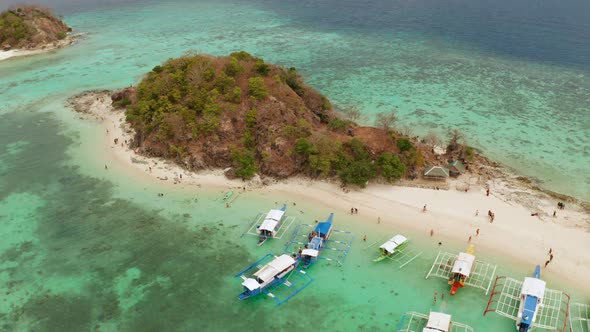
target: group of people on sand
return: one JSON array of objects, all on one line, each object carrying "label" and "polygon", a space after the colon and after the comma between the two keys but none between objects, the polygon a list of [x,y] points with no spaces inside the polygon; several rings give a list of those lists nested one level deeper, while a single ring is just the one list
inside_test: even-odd
[{"label": "group of people on sand", "polygon": [[358,209],[353,207],[351,207],[350,212],[351,210],[351,214],[358,214]]},{"label": "group of people on sand", "polygon": [[547,267],[549,263],[553,260],[554,256],[553,255],[552,248],[550,248],[548,253],[549,257],[549,258],[545,263],[544,267]]}]

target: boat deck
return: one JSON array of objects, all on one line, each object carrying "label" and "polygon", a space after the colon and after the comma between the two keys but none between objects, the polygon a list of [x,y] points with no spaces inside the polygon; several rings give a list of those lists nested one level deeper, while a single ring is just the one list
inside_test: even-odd
[{"label": "boat deck", "polygon": [[[398,332],[422,332],[426,325],[428,321],[429,316],[421,313],[413,312],[406,312],[403,316],[396,330]],[[451,322],[452,328],[450,331],[455,332],[474,332],[474,329],[468,325],[461,323],[455,322]]]},{"label": "boat deck", "polygon": [[[523,281],[502,276],[496,278],[484,315],[489,312],[493,312],[516,321],[518,312],[521,300],[520,297]],[[535,322],[533,324],[533,328],[540,328],[550,330],[566,331],[566,326],[569,313],[568,312],[570,296],[563,292],[546,288],[542,302],[539,306]]]},{"label": "boat deck", "polygon": [[575,303],[570,306],[570,328],[572,332],[590,332],[590,305],[578,303]]},{"label": "boat deck", "polygon": [[[354,237],[353,233],[347,231],[337,230],[333,230],[331,236],[326,242],[318,259],[321,259],[334,262],[340,265],[342,265],[351,248]],[[308,235],[315,229],[315,225],[307,224],[299,224],[296,228],[291,238],[287,244],[284,252],[289,254],[297,253],[299,248],[302,248],[309,243]]]},{"label": "boat deck", "polygon": [[[493,280],[497,266],[495,265],[477,260],[474,262],[470,275],[465,281],[465,285],[470,286],[484,290],[487,295]],[[431,276],[439,277],[448,280],[452,275],[453,266],[459,255],[445,252],[439,252],[430,270],[426,276],[426,280]]]},{"label": "boat deck", "polygon": [[[274,300],[276,305],[278,306],[286,302],[291,298],[310,285],[315,280],[301,269],[294,269],[285,277],[283,281],[267,288],[262,292]],[[260,269],[277,257],[269,253],[247,267],[234,276],[242,280],[242,276],[248,277],[249,276],[256,271]]]},{"label": "boat deck", "polygon": [[[290,227],[291,227],[295,220],[295,216],[284,216],[281,221],[277,230],[274,239],[281,239],[286,233]],[[256,236],[261,235],[257,231],[258,227],[260,227],[264,221],[267,213],[259,213],[254,219],[251,224],[251,225],[245,234]]]},{"label": "boat deck", "polygon": [[[411,245],[407,239],[408,242],[396,248],[393,254],[385,258],[395,262],[399,267],[400,269],[407,265],[420,256],[424,252],[414,249],[410,248]],[[372,248],[375,248],[376,245],[380,245],[392,236],[387,237],[382,239],[374,242],[362,249],[365,250]]]}]

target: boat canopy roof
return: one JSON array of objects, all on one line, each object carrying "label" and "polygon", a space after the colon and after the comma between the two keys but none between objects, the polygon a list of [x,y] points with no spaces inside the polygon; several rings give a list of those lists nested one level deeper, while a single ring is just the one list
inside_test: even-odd
[{"label": "boat canopy roof", "polygon": [[259,229],[260,230],[274,231],[275,228],[278,224],[283,216],[285,212],[286,211],[280,210],[274,210],[274,209],[269,211]]},{"label": "boat canopy roof", "polygon": [[475,260],[475,256],[466,253],[460,252],[462,253],[459,253],[458,257],[454,263],[452,270],[453,273],[458,273],[467,277],[469,277],[473,264]]},{"label": "boat canopy roof", "polygon": [[256,280],[251,278],[246,278],[242,284],[242,285],[249,289],[251,291],[252,291],[259,288],[260,286],[260,285]]},{"label": "boat canopy roof", "polygon": [[290,266],[295,262],[295,259],[290,256],[286,254],[284,254],[278,257],[277,257],[259,270],[253,275],[257,277],[264,282],[267,282],[271,280],[278,274]]},{"label": "boat canopy roof", "polygon": [[543,299],[545,291],[546,282],[538,278],[526,277],[524,281],[522,286],[521,295],[529,295],[534,296],[541,300]]},{"label": "boat canopy roof", "polygon": [[407,238],[403,236],[398,234],[393,237],[379,247],[383,249],[390,253],[393,253],[395,249],[396,248],[402,244],[407,241]]},{"label": "boat canopy roof", "polygon": [[451,315],[446,314],[437,312],[431,312],[429,316],[428,321],[426,326],[423,330],[423,332],[449,332],[449,327],[451,323]]},{"label": "boat canopy roof", "polygon": [[314,249],[305,249],[302,251],[302,255],[305,256],[318,257],[319,253],[319,251]]},{"label": "boat canopy roof", "polygon": [[323,222],[318,223],[318,224],[315,229],[315,232],[319,234],[317,235],[323,236],[327,235],[332,227],[333,217],[333,213],[331,213],[327,220]]}]

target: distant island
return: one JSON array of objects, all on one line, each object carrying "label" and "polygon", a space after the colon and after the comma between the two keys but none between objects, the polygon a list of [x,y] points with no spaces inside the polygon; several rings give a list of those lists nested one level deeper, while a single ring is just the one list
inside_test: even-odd
[{"label": "distant island", "polygon": [[248,179],[257,174],[283,179],[295,175],[304,175],[314,178],[338,177],[344,184],[353,184],[363,187],[370,180],[377,178],[391,183],[402,177],[419,177],[424,166],[437,160],[431,147],[394,131],[395,111],[377,114],[378,127],[360,126],[353,121],[359,114],[353,111],[345,115],[335,112],[328,99],[304,83],[295,68],[285,68],[267,63],[243,51],[223,57],[203,55],[191,55],[169,60],[153,68],[136,88],[130,87],[112,95],[113,107],[126,108],[126,120],[136,132],[131,147],[144,155],[172,159],[186,169],[225,168],[227,176]]},{"label": "distant island", "polygon": [[3,52],[19,50],[37,50],[58,48],[72,43],[73,39],[68,35],[72,30],[69,26],[60,19],[54,16],[50,9],[34,5],[23,5],[3,11],[0,15],[0,47]]}]

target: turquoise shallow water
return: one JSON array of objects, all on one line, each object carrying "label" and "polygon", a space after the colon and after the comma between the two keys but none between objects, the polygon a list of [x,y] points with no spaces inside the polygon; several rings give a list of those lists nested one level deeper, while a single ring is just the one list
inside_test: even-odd
[{"label": "turquoise shallow water", "polygon": [[[335,211],[338,227],[355,231],[357,238],[343,268],[323,263],[309,270],[316,282],[284,306],[275,309],[267,298],[241,302],[235,298],[241,287],[232,274],[268,252],[281,253],[284,244],[279,241],[255,248],[255,238],[239,237],[253,216],[272,207],[274,201],[291,201],[271,193],[243,194],[229,210],[218,201],[222,189],[167,190],[165,198],[157,197],[158,185],[139,182],[114,169],[105,173],[93,149],[100,134],[98,126],[78,119],[62,106],[70,95],[88,89],[115,88],[137,83],[143,73],[164,60],[191,50],[221,55],[241,48],[273,62],[300,68],[308,80],[338,105],[356,104],[362,107],[368,123],[374,113],[396,107],[404,125],[412,126],[417,133],[459,127],[467,132],[468,140],[491,155],[526,173],[541,178],[549,188],[589,198],[588,78],[585,70],[489,54],[450,39],[433,39],[414,32],[330,29],[268,10],[260,3],[229,2],[217,3],[201,1],[181,6],[177,3],[108,7],[66,16],[68,23],[89,35],[77,45],[50,54],[0,62],[0,233],[4,239],[0,244],[0,329],[8,331],[230,331],[257,328],[264,330],[290,330],[316,327],[338,331],[363,330],[392,330],[405,310],[425,311],[441,308],[432,304],[432,294],[447,292],[444,280],[423,278],[438,249],[415,234],[410,234],[425,253],[401,271],[388,263],[374,265],[369,261],[375,254],[364,250],[361,235],[367,234],[369,241],[397,231],[364,225],[341,211]],[[458,297],[446,297],[446,311],[480,331],[511,331],[514,324],[497,316],[481,317],[487,298],[479,290],[464,289]],[[310,202],[297,202],[296,216],[304,223],[331,212]],[[521,277],[530,273],[529,269],[502,264],[498,272]],[[575,294],[574,299],[589,301],[588,294]],[[446,245],[445,250],[465,249]],[[506,264],[490,255],[486,258]]]}]

